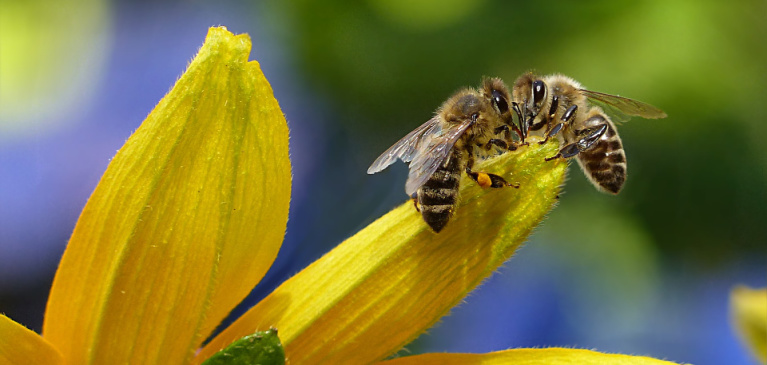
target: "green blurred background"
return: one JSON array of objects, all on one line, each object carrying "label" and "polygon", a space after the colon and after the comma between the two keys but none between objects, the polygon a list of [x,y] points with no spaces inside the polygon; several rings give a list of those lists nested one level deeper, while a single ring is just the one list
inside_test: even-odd
[{"label": "green blurred background", "polygon": [[238,312],[267,294],[276,285],[406,198],[403,191],[407,170],[403,163],[371,177],[364,170],[381,151],[430,117],[438,105],[458,88],[477,85],[482,76],[498,76],[510,83],[522,72],[565,73],[590,89],[635,98],[662,108],[670,117],[662,120],[635,119],[619,127],[629,162],[629,179],[619,197],[597,193],[574,164],[560,204],[521,252],[437,326],[408,347],[401,355],[430,351],[483,352],[515,347],[568,346],[651,356],[699,364],[751,363],[729,326],[727,308],[728,291],[736,284],[767,286],[765,247],[767,243],[767,155],[761,147],[767,135],[765,96],[767,92],[767,1],[727,2],[682,0],[546,2],[471,0],[406,0],[245,2],[75,0],[66,2],[0,0],[0,312],[39,330],[48,289],[59,258],[79,212],[113,154],[170,87],[204,39],[208,26],[223,24],[236,33],[249,33],[253,39],[252,58],[261,62],[290,123],[294,181],[288,236],[274,268]]}]

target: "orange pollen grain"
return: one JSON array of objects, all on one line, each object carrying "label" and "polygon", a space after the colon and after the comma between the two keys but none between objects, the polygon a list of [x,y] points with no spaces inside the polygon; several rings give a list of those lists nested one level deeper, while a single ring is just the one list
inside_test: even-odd
[{"label": "orange pollen grain", "polygon": [[488,174],[484,173],[478,173],[477,181],[479,185],[483,188],[487,188],[491,186],[492,182]]}]

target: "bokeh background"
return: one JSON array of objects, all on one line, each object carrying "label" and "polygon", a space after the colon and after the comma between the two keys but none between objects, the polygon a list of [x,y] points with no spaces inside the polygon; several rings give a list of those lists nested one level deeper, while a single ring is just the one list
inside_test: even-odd
[{"label": "bokeh background", "polygon": [[561,202],[520,252],[440,323],[402,351],[402,355],[426,352],[484,352],[519,347],[567,346],[641,355],[697,364],[748,364],[753,362],[732,331],[728,317],[728,293],[734,285],[767,286],[767,154],[763,148],[767,132],[767,21],[767,3],[762,0],[727,2],[690,0],[592,1],[392,0],[332,1],[138,1],[74,0],[65,2],[0,0],[0,311],[35,330],[40,330],[47,294],[59,259],[81,210],[115,152],[173,84],[202,43],[209,26],[225,25],[234,33],[249,33],[253,40],[252,58],[260,62],[290,123],[294,182],[286,240],[272,269],[234,316],[269,293],[273,288],[367,224],[408,198],[402,193],[407,170],[403,163],[369,177],[365,168],[384,149],[431,116],[435,108],[457,88],[477,85],[482,76],[500,76],[510,83],[524,71],[569,74],[590,89],[632,97],[656,105],[669,113],[667,120],[635,120],[620,126],[630,165],[627,185],[618,197],[596,192],[573,163]]}]

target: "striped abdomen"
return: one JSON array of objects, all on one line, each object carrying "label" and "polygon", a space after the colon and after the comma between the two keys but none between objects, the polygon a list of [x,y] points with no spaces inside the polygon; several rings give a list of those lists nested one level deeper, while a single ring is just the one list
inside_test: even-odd
[{"label": "striped abdomen", "polygon": [[590,118],[589,122],[593,122],[597,118],[602,123],[606,123],[608,128],[599,140],[586,151],[581,151],[577,157],[579,163],[586,175],[597,188],[616,195],[621,189],[626,179],[626,159],[621,140],[616,131],[614,124],[608,119],[600,116]]},{"label": "striped abdomen", "polygon": [[458,198],[459,186],[462,168],[462,163],[461,152],[454,149],[446,163],[441,166],[436,170],[425,184],[418,189],[417,193],[417,197],[423,219],[435,232],[440,232],[448,222],[452,215]]}]

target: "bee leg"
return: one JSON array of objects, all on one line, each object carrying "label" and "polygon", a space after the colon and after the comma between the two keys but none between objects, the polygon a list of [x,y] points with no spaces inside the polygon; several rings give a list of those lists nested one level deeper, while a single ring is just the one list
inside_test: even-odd
[{"label": "bee leg", "polygon": [[[513,151],[517,149],[517,145],[511,138],[509,125],[502,125],[494,129],[494,134],[498,135],[504,132],[506,133],[506,140],[498,139],[491,139],[484,147],[489,150],[493,144],[503,149]],[[512,125],[516,132],[520,130],[514,125]]]},{"label": "bee leg", "polygon": [[548,131],[544,140],[538,142],[540,145],[544,144],[548,141],[550,137],[555,136],[561,129],[564,125],[563,123],[558,123]]},{"label": "bee leg", "polygon": [[577,105],[571,105],[565,112],[562,117],[561,122],[556,124],[547,131],[546,136],[544,140],[539,142],[539,144],[543,144],[547,142],[549,138],[555,136],[562,129],[564,125],[569,123],[574,117],[577,111]]},{"label": "bee leg", "polygon": [[558,112],[559,100],[559,95],[553,95],[549,111],[549,119],[553,119],[556,115],[557,110]]},{"label": "bee leg", "polygon": [[531,117],[527,124],[529,125],[529,130],[536,131],[542,128],[547,124],[547,120],[543,119],[536,123],[532,123],[534,122],[534,117]]},{"label": "bee leg", "polygon": [[[494,138],[489,141],[484,145],[484,149],[489,150],[494,144],[502,149],[508,149],[508,144],[503,140],[498,138]],[[510,131],[509,126],[504,124],[494,129],[494,134],[496,135],[509,136]]]},{"label": "bee leg", "polygon": [[576,155],[580,152],[578,148],[577,143],[573,143],[566,145],[554,156],[549,158],[543,159],[548,162],[556,159],[561,157],[566,159],[572,157]]},{"label": "bee leg", "polygon": [[482,187],[485,188],[500,188],[510,186],[515,188],[519,188],[519,184],[512,184],[508,183],[505,179],[498,175],[489,173],[481,172],[476,172],[472,171],[468,166],[466,170],[467,175],[470,177]]},{"label": "bee leg", "polygon": [[590,149],[604,134],[607,129],[607,124],[603,124],[595,128],[589,129],[579,134],[582,137],[577,141],[566,145],[554,156],[549,158],[545,158],[545,161],[550,161],[555,159],[561,157],[566,159],[575,156],[579,153]]},{"label": "bee leg", "polygon": [[488,150],[494,146],[500,147],[502,149],[512,151],[516,150],[517,148],[516,144],[510,144],[505,141],[500,139],[495,138],[489,140],[484,147],[487,151]]},{"label": "bee leg", "polygon": [[580,133],[581,138],[576,142],[579,151],[585,151],[589,149],[603,136],[607,129],[608,125],[605,123],[593,128],[588,129]]},{"label": "bee leg", "polygon": [[473,153],[470,148],[467,152],[468,152],[468,156],[466,165],[465,170],[468,176],[470,177],[482,187],[485,188],[489,187],[496,188],[500,188],[506,186],[512,186],[516,188],[520,188],[518,184],[510,184],[504,179],[501,176],[493,174],[481,172],[477,172],[471,171],[475,161]]},{"label": "bee leg", "polygon": [[411,195],[411,196],[414,206],[417,212],[421,213],[418,203],[418,197],[417,192],[416,192]]},{"label": "bee leg", "polygon": [[503,132],[509,133],[510,129],[509,130],[509,126],[504,124],[494,129],[494,134],[496,134],[497,135],[502,133]]}]

